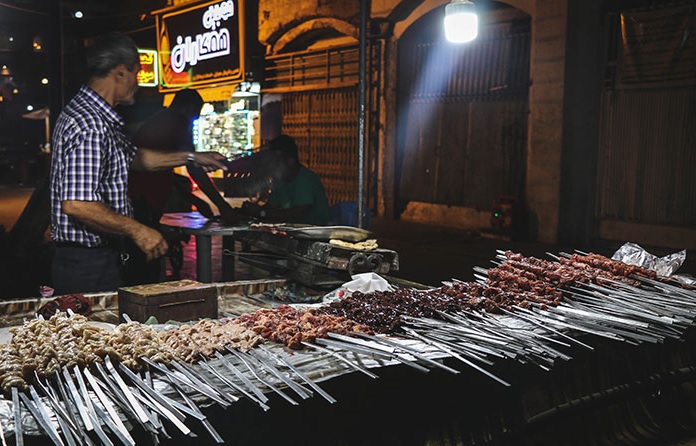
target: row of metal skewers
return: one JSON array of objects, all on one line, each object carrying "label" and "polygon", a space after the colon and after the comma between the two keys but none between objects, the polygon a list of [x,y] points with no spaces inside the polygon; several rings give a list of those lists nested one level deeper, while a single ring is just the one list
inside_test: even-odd
[{"label": "row of metal skewers", "polygon": [[[645,343],[661,343],[668,339],[680,339],[696,318],[696,291],[643,277],[635,277],[643,284],[638,287],[615,281],[605,280],[606,285],[587,283],[576,283],[563,291],[563,298],[558,306],[535,304],[523,307],[515,306],[512,312],[501,307],[502,314],[474,311],[463,311],[456,313],[439,313],[446,322],[438,319],[407,318],[406,334],[418,339],[470,365],[491,378],[505,385],[510,385],[504,379],[494,375],[483,367],[493,365],[493,360],[508,359],[534,364],[548,371],[557,360],[566,361],[572,359],[568,353],[573,346],[593,351],[592,336],[634,345]],[[480,283],[486,283],[487,269],[477,267],[475,276]],[[506,261],[505,252],[499,251],[497,260]],[[567,258],[570,254],[560,253]]]},{"label": "row of metal skewers", "polygon": [[428,371],[419,362],[457,372],[429,358],[419,350],[390,340],[364,334],[360,339],[329,332],[327,339],[317,339],[316,344],[303,342],[311,354],[291,355],[278,345],[258,345],[247,352],[229,348],[224,352],[215,352],[213,359],[202,356],[194,365],[178,360],[166,364],[154,362],[146,357],[139,358],[145,365],[140,373],[105,355],[103,363],[63,368],[52,376],[43,378],[36,374],[27,392],[21,392],[14,386],[11,390],[11,413],[2,435],[2,445],[7,444],[6,435],[13,431],[15,444],[24,445],[24,435],[46,435],[55,445],[136,445],[131,433],[135,425],[156,444],[171,437],[170,432],[172,428],[180,435],[196,437],[191,423],[199,423],[215,442],[224,444],[224,439],[208,420],[202,407],[215,403],[224,409],[244,397],[264,411],[269,410],[269,394],[274,393],[292,406],[317,394],[331,404],[337,401],[307,375],[326,367],[319,361],[324,360],[338,373],[355,370],[372,378],[378,378],[366,365],[383,365],[394,362],[403,363],[422,371]]},{"label": "row of metal skewers", "polygon": [[[670,338],[679,339],[696,317],[696,292],[641,276],[641,287],[605,280],[603,284],[577,283],[563,289],[563,298],[557,306],[549,307],[539,303],[506,309],[497,314],[476,310],[437,312],[437,318],[403,316],[398,338],[357,332],[345,334],[332,333],[301,344],[309,353],[292,355],[277,345],[259,345],[245,352],[231,348],[214,354],[213,358],[201,356],[196,365],[174,360],[167,365],[142,358],[145,367],[139,373],[106,356],[103,363],[65,368],[47,378],[36,375],[27,393],[12,388],[12,415],[15,444],[23,445],[24,426],[22,412],[30,413],[41,431],[57,445],[134,444],[133,425],[151,437],[154,445],[171,436],[168,430],[175,429],[180,435],[195,436],[191,423],[199,423],[213,440],[220,443],[225,441],[207,419],[202,407],[212,402],[224,408],[244,397],[264,411],[269,409],[269,394],[274,393],[293,406],[317,394],[330,403],[337,402],[310,377],[318,370],[317,361],[328,360],[336,373],[355,371],[377,379],[369,368],[376,365],[403,364],[422,373],[437,369],[456,374],[460,373],[455,364],[463,364],[506,386],[509,382],[489,370],[497,361],[512,360],[550,370],[557,360],[570,361],[570,348],[577,347],[592,350],[592,336],[631,344],[658,343]],[[484,284],[487,279],[487,269],[476,268],[477,280]],[[503,262],[507,259],[501,251],[497,259]],[[452,358],[445,364],[441,358]]]}]

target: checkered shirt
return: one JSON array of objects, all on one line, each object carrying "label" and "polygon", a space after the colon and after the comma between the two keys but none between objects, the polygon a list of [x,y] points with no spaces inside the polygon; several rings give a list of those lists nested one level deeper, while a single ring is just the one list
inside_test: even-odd
[{"label": "checkered shirt", "polygon": [[62,212],[60,204],[64,201],[81,201],[100,202],[119,214],[132,216],[132,208],[128,195],[128,168],[136,153],[136,149],[123,133],[123,120],[105,100],[90,88],[83,86],[72,100],[64,108],[57,119],[52,140],[51,193],[51,226],[52,238],[57,242],[75,242],[92,248],[106,245],[105,235],[96,232]]}]

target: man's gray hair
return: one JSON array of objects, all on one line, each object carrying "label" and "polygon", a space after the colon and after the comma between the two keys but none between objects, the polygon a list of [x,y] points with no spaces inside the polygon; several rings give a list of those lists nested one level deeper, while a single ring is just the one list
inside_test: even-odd
[{"label": "man's gray hair", "polygon": [[110,71],[121,64],[125,65],[128,70],[132,70],[139,62],[139,56],[137,47],[131,38],[120,33],[112,32],[97,37],[94,41],[87,49],[87,62],[88,76],[102,78],[108,75]]}]

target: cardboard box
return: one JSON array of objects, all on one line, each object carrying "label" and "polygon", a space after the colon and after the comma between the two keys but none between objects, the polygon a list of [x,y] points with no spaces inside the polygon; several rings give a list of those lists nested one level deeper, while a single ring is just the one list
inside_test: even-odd
[{"label": "cardboard box", "polygon": [[170,320],[182,322],[196,320],[203,318],[218,318],[217,289],[216,285],[206,284],[190,280],[181,280],[179,281],[167,282],[120,288],[118,294],[119,317],[122,321],[124,312],[133,320],[143,322],[153,315],[160,324]]}]

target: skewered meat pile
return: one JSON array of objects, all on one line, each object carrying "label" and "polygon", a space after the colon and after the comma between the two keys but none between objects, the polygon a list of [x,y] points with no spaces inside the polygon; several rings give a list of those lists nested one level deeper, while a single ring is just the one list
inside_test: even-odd
[{"label": "skewered meat pile", "polygon": [[231,320],[204,320],[192,325],[184,325],[176,329],[163,331],[158,334],[160,340],[174,350],[176,356],[187,362],[196,362],[201,359],[201,355],[208,357],[213,356],[216,350],[222,352],[228,347],[243,351],[247,351],[262,342],[262,338],[252,330]]},{"label": "skewered meat pile", "polygon": [[587,255],[583,255],[575,254],[571,255],[569,259],[561,259],[569,262],[573,262],[589,265],[595,268],[610,272],[615,275],[627,277],[634,275],[652,279],[658,279],[657,273],[651,270],[644,268],[627,264],[620,261],[614,260],[598,254],[590,253]]},{"label": "skewered meat pile", "polygon": [[135,370],[142,368],[140,358],[148,358],[155,362],[167,363],[177,359],[192,363],[229,347],[245,351],[259,344],[263,338],[282,343],[293,349],[301,348],[301,343],[328,336],[328,332],[343,334],[380,332],[391,333],[400,328],[403,316],[430,318],[440,318],[441,314],[481,310],[496,312],[502,309],[513,311],[517,307],[537,306],[542,309],[558,305],[563,295],[561,290],[577,283],[595,283],[603,285],[618,281],[639,287],[640,283],[634,276],[656,279],[655,272],[619,262],[596,254],[582,255],[576,254],[553,262],[524,256],[507,251],[503,265],[487,270],[488,278],[481,282],[456,282],[431,290],[398,289],[394,291],[363,293],[358,292],[321,310],[300,311],[288,306],[282,306],[274,310],[260,310],[234,320],[214,321],[208,320],[159,333],[151,327],[133,322],[119,325],[111,332],[89,325],[85,316],[57,313],[46,320],[38,319],[26,322],[22,327],[12,329],[13,340],[0,348],[0,386],[6,391],[14,386],[25,390],[35,373],[43,377],[52,375],[62,368],[101,362],[106,355]]},{"label": "skewered meat pile", "polygon": [[99,355],[107,354],[104,349],[106,345],[99,328],[88,325],[86,317],[79,315],[69,317],[64,313],[58,313],[47,320],[37,319],[26,322],[23,326],[11,329],[13,336],[11,343],[3,346],[0,355],[2,365],[0,375],[3,391],[13,387],[26,388],[27,384],[35,372],[42,376],[52,375],[64,366],[70,367],[76,364],[88,364],[99,360]]},{"label": "skewered meat pile", "polygon": [[48,319],[36,319],[25,322],[23,326],[10,329],[13,336],[11,342],[2,346],[0,350],[0,380],[3,390],[7,391],[12,387],[25,388],[35,372],[42,377],[53,375],[63,367],[71,368],[75,365],[87,365],[102,361],[103,357],[108,355],[135,369],[139,368],[137,358],[147,356],[154,361],[165,362],[173,358],[170,352],[162,349],[160,344],[155,342],[156,334],[152,328],[139,324],[132,323],[118,326],[113,333],[88,324],[86,318],[81,315],[69,316],[65,313],[56,313]]},{"label": "skewered meat pile", "polygon": [[100,353],[108,354],[111,357],[117,359],[130,369],[139,370],[143,367],[140,358],[146,357],[155,362],[168,363],[176,358],[176,353],[169,345],[165,344],[159,340],[158,333],[154,328],[137,322],[128,322],[117,326],[113,332],[103,332],[104,341],[107,346]]},{"label": "skewered meat pile", "polygon": [[[575,260],[560,257],[559,262],[552,262],[506,251],[505,256],[507,260],[499,266],[488,271],[489,278],[493,281],[501,280],[507,282],[507,286],[520,286],[527,290],[530,285],[524,285],[522,279],[526,279],[535,283],[530,287],[541,286],[566,287],[576,282],[587,283],[605,284],[611,281],[622,282],[632,286],[640,286],[640,281],[621,275],[617,275],[607,270],[596,268],[576,258]],[[511,277],[502,272],[512,273]],[[546,282],[546,285],[538,282]]]},{"label": "skewered meat pile", "polygon": [[317,338],[326,337],[328,332],[343,334],[349,334],[353,332],[372,333],[370,328],[343,317],[320,313],[313,310],[303,311],[297,310],[285,304],[273,310],[258,310],[254,313],[240,316],[235,322],[250,328],[263,337],[272,341],[283,343],[291,349],[300,349],[302,341],[310,342]]},{"label": "skewered meat pile", "polygon": [[451,285],[446,285],[432,290],[422,291],[411,289],[400,289],[389,291],[367,293],[357,292],[343,300],[334,302],[322,310],[328,314],[339,315],[369,326],[379,333],[393,333],[402,325],[402,316],[433,318],[440,318],[439,312],[452,313],[477,309],[495,312],[501,307],[510,310],[515,306],[527,307],[530,301],[551,305],[557,304],[561,293],[554,289],[545,294],[539,294],[531,290],[504,289],[497,286],[463,282],[457,282]]},{"label": "skewered meat pile", "polygon": [[24,390],[32,380],[35,371],[41,377],[51,376],[63,367],[83,366],[101,362],[105,356],[115,359],[134,370],[140,370],[142,366],[141,357],[165,364],[177,359],[189,362],[198,361],[200,352],[209,356],[216,350],[222,350],[227,346],[244,350],[258,344],[261,340],[253,331],[232,322],[202,321],[194,325],[159,333],[152,327],[136,322],[120,324],[111,332],[88,324],[86,318],[81,315],[68,316],[64,313],[56,313],[48,319],[35,319],[27,322],[22,326],[11,329],[13,336],[11,342],[0,347],[0,385],[5,392],[14,387]]},{"label": "skewered meat pile", "polygon": [[391,333],[397,330],[402,323],[401,316],[440,318],[439,312],[455,312],[475,310],[483,310],[494,313],[502,309],[514,312],[515,306],[526,307],[534,303],[544,310],[560,304],[563,294],[562,289],[577,283],[594,283],[602,285],[618,282],[637,287],[642,283],[630,276],[653,278],[657,275],[649,270],[625,264],[597,254],[581,255],[576,254],[555,262],[524,256],[507,250],[504,263],[487,271],[488,277],[484,283],[457,282],[427,291],[419,291],[411,289],[365,293],[358,292],[321,310],[326,313],[345,317],[369,326],[378,332]]}]

